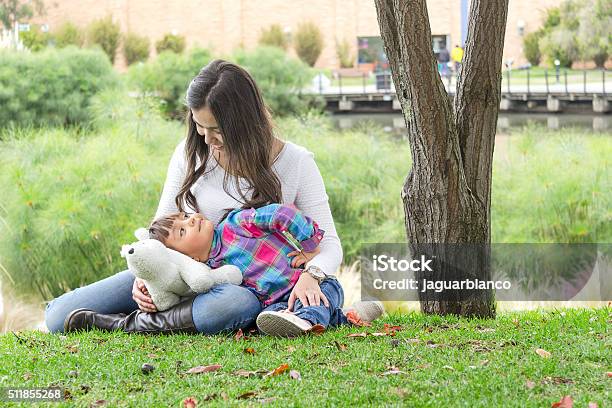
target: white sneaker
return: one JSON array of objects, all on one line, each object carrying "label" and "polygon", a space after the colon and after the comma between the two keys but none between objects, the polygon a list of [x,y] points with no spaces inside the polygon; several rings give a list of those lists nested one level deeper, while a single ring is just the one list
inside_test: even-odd
[{"label": "white sneaker", "polygon": [[367,325],[381,316],[384,312],[384,305],[379,301],[357,301],[351,306],[342,310],[344,314],[348,317],[350,322],[357,325],[362,325],[358,323],[364,323]]},{"label": "white sneaker", "polygon": [[296,337],[306,332],[312,328],[312,324],[309,322],[291,313],[274,311],[264,311],[258,315],[256,322],[258,329],[267,335],[285,337]]}]

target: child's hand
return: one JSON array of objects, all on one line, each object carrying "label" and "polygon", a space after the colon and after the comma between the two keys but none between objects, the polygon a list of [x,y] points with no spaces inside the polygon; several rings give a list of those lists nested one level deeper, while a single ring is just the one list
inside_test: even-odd
[{"label": "child's hand", "polygon": [[303,265],[307,262],[314,258],[316,255],[320,253],[320,248],[316,247],[312,252],[300,251],[294,251],[288,254],[289,257],[295,257],[291,261],[291,267],[296,268]]}]

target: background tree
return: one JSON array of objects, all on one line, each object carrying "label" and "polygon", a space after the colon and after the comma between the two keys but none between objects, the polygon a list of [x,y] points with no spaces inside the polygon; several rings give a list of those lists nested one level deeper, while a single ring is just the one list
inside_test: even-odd
[{"label": "background tree", "polygon": [[148,38],[143,36],[138,35],[134,33],[129,33],[124,36],[123,45],[123,50],[127,65],[130,65],[136,62],[146,61],[148,59],[150,51],[150,42]]},{"label": "background tree", "polygon": [[317,25],[311,22],[299,24],[294,37],[294,47],[299,58],[310,66],[314,66],[322,51],[324,43],[322,34]]},{"label": "background tree", "polygon": [[354,63],[354,59],[351,53],[350,45],[348,41],[345,39],[341,41],[336,41],[336,54],[341,68],[349,68],[353,67]]},{"label": "background tree", "polygon": [[[471,0],[468,33],[462,69],[453,107],[438,73],[432,45],[426,0],[375,0],[378,19],[385,50],[389,60],[398,99],[407,125],[413,165],[401,193],[404,204],[406,232],[410,248],[414,255],[433,243],[481,244],[482,251],[471,251],[470,256],[458,259],[455,254],[434,259],[434,275],[426,278],[438,280],[454,280],[458,278],[457,261],[464,272],[481,280],[490,280],[490,255],[485,244],[489,244],[491,235],[490,220],[492,164],[494,143],[501,91],[501,66],[508,5],[508,0]],[[430,313],[468,315],[492,317],[496,314],[492,291],[456,291],[443,297],[433,291],[419,292],[423,312]]]},{"label": "background tree", "polygon": [[273,24],[266,29],[262,29],[258,42],[259,45],[263,45],[272,46],[278,47],[284,50],[287,50],[289,44],[286,36],[283,30],[279,24]]},{"label": "background tree", "polygon": [[184,36],[175,34],[167,33],[169,34],[165,34],[163,38],[156,42],[155,46],[158,55],[165,51],[170,51],[177,54],[182,54],[185,49],[186,45],[186,39]]},{"label": "background tree", "polygon": [[89,28],[89,43],[93,45],[96,44],[100,46],[108,56],[111,62],[114,63],[116,52],[120,42],[121,33],[119,24],[113,22],[112,16],[108,15],[107,17],[93,21]]},{"label": "background tree", "polygon": [[611,0],[586,0],[583,5],[578,14],[579,25],[576,38],[580,52],[581,58],[586,61],[594,61],[597,67],[603,68],[610,55],[612,18],[612,4]]},{"label": "background tree", "polygon": [[16,22],[23,20],[28,20],[36,14],[41,15],[44,13],[44,5],[42,0],[0,0],[0,20],[5,28],[9,30],[13,29]]},{"label": "background tree", "polygon": [[571,67],[574,61],[580,59],[577,37],[577,33],[579,25],[578,13],[582,6],[581,2],[574,0],[564,0],[559,7],[548,9],[543,29],[543,35],[539,42],[541,54],[546,56],[547,63],[553,67],[555,60],[559,60],[561,67]]},{"label": "background tree", "polygon": [[62,48],[66,47],[70,45],[74,45],[78,47],[82,47],[84,43],[84,37],[80,29],[74,24],[70,22],[65,22],[52,34],[55,40],[55,44],[57,48]]}]

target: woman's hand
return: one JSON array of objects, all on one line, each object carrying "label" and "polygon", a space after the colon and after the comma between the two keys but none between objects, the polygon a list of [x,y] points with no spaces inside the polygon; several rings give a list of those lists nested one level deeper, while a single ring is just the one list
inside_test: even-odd
[{"label": "woman's hand", "polygon": [[314,258],[318,254],[320,253],[320,248],[316,247],[312,252],[300,251],[294,251],[288,254],[289,257],[295,257],[291,261],[291,265],[294,269],[304,264]]},{"label": "woman's hand", "polygon": [[134,282],[132,291],[133,299],[138,305],[140,309],[144,312],[152,313],[157,312],[156,306],[155,306],[145,285],[143,280],[137,277]]},{"label": "woman's hand", "polygon": [[302,273],[291,293],[288,302],[288,310],[293,312],[293,308],[296,298],[300,300],[303,306],[316,306],[320,305],[320,301],[322,300],[325,306],[329,308],[329,304],[328,300],[321,290],[318,281],[308,273]]}]

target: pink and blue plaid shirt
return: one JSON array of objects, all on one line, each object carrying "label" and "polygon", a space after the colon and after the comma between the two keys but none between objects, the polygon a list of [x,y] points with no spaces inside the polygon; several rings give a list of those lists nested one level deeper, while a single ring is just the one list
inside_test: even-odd
[{"label": "pink and blue plaid shirt", "polygon": [[291,258],[286,255],[295,250],[283,233],[288,232],[297,240],[304,251],[310,252],[318,246],[324,234],[314,221],[293,207],[279,204],[272,204],[256,209],[235,209],[215,228],[209,260],[205,263],[214,269],[228,263],[237,266],[243,274],[242,285],[250,289],[265,306],[275,303],[293,288],[301,274],[302,269],[291,267]]}]

